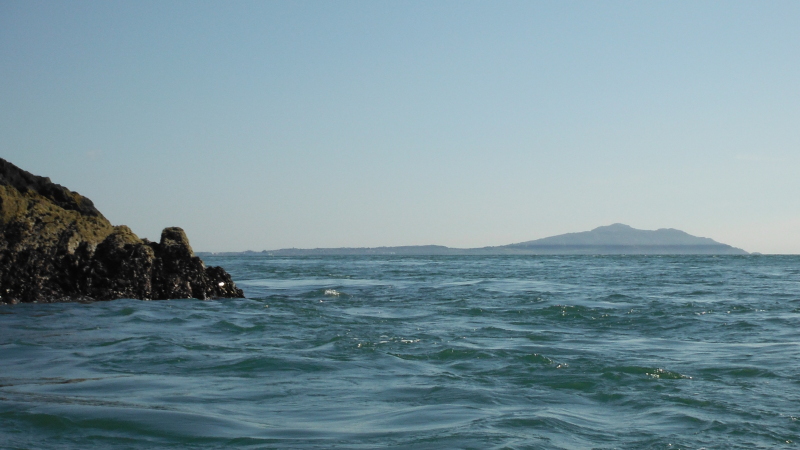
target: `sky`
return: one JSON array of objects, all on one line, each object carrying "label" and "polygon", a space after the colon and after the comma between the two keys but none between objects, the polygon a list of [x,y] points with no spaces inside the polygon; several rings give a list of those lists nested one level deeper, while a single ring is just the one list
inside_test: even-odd
[{"label": "sky", "polygon": [[794,1],[435,1],[238,2],[178,1],[5,1],[0,2],[0,157],[89,197],[112,223],[129,225],[139,236],[157,240],[163,227],[183,226],[196,251],[219,251],[440,244],[455,247],[480,247],[525,241],[619,222],[643,229],[675,228],[755,252],[800,254],[800,2]]}]

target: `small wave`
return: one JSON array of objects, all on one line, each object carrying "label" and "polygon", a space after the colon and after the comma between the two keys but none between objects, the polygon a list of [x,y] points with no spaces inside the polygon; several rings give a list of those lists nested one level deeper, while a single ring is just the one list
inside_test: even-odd
[{"label": "small wave", "polygon": [[258,332],[266,330],[267,328],[266,324],[258,324],[250,326],[244,325],[239,325],[234,323],[227,320],[221,320],[212,325],[212,328],[219,330],[226,331],[231,331],[239,333]]},{"label": "small wave", "polygon": [[546,385],[554,389],[574,390],[589,393],[593,393],[598,383],[594,380],[576,379],[570,380],[560,380],[547,382]]},{"label": "small wave", "polygon": [[717,379],[720,377],[747,378],[768,378],[772,379],[780,377],[774,372],[762,367],[730,367],[726,368],[712,368],[702,369],[700,372],[706,377],[710,379]]},{"label": "small wave", "polygon": [[82,433],[112,432],[118,435],[158,438],[184,439],[191,438],[197,441],[206,438],[232,438],[242,436],[257,436],[265,433],[258,427],[239,421],[216,416],[212,414],[192,413],[165,410],[134,405],[121,406],[80,404],[52,405],[40,406],[34,411],[24,411],[0,414],[4,422],[14,421],[18,424],[25,424],[59,435],[66,433]]},{"label": "small wave", "polygon": [[607,295],[603,297],[598,298],[597,301],[613,303],[629,303],[636,300],[636,298],[623,294],[615,293],[613,294]]},{"label": "small wave", "polygon": [[554,361],[550,358],[536,353],[532,354],[524,355],[518,359],[526,363],[546,365],[553,365]]},{"label": "small wave", "polygon": [[657,367],[635,366],[617,366],[604,369],[603,374],[604,377],[618,378],[621,374],[628,375],[642,375],[650,378],[659,379],[667,379],[671,380],[680,379],[692,379],[692,377]]},{"label": "small wave", "polygon": [[263,377],[265,372],[286,372],[311,373],[329,371],[333,368],[329,364],[323,361],[311,358],[277,358],[261,356],[254,357],[246,357],[220,363],[204,366],[195,363],[192,371],[199,373],[211,373],[243,378]]}]

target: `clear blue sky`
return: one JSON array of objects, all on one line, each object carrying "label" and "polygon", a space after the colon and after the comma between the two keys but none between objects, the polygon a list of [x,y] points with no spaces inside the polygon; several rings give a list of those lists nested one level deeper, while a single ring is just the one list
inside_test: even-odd
[{"label": "clear blue sky", "polygon": [[752,251],[800,254],[800,1],[412,2],[282,2],[6,1],[0,2],[0,156],[90,197],[114,224],[127,224],[140,236],[157,239],[163,226],[184,226],[195,249],[213,251],[278,248],[434,244],[463,247],[507,244],[619,222],[643,229],[676,228]]}]

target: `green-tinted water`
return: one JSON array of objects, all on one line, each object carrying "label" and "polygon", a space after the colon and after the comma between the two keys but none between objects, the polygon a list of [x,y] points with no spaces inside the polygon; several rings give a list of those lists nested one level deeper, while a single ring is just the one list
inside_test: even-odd
[{"label": "green-tinted water", "polygon": [[476,448],[659,448],[795,448],[800,431],[800,257],[537,257],[328,257],[324,258],[212,257],[205,262],[225,266],[244,290],[249,299],[204,302],[193,300],[150,302],[127,300],[88,304],[14,305],[0,308],[0,448]]}]

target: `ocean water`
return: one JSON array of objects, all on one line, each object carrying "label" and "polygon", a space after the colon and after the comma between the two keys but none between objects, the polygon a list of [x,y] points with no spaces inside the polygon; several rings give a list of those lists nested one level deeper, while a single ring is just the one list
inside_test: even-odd
[{"label": "ocean water", "polygon": [[798,448],[800,434],[800,256],[737,256],[299,257],[206,257],[206,263],[225,266],[249,298],[232,300],[113,301],[84,304],[26,304],[0,307],[0,448],[109,449],[146,448],[272,448],[671,449],[709,449]]}]

